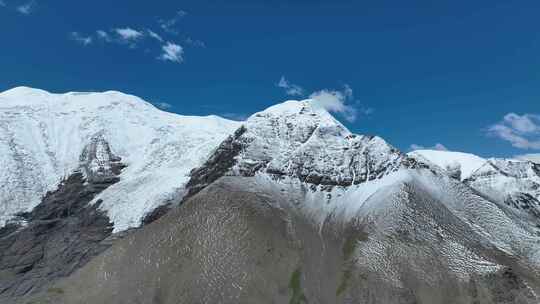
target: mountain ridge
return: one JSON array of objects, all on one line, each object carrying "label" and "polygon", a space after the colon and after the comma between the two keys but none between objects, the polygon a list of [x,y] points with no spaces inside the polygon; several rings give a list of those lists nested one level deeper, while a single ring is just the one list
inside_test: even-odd
[{"label": "mountain ridge", "polygon": [[[0,96],[0,111],[6,114],[0,121],[0,148],[10,153],[0,154],[12,169],[5,172],[41,172],[40,166],[61,166],[70,183],[58,183],[59,173],[50,179],[59,186],[42,203],[19,206],[14,229],[0,230],[0,246],[15,254],[0,256],[0,299],[20,298],[53,303],[176,303],[179,298],[188,303],[299,303],[303,302],[333,303],[447,303],[450,296],[458,303],[538,303],[540,291],[539,194],[540,169],[533,163],[482,159],[475,156],[452,153],[403,153],[379,137],[353,134],[329,113],[310,100],[283,102],[254,114],[242,123],[212,117],[188,117],[165,113],[126,94],[50,94],[22,87]],[[27,186],[39,182],[39,174],[19,175],[0,173],[0,181],[23,181],[0,193],[0,199],[21,189],[35,195],[36,189]],[[75,262],[65,269],[50,257],[52,248],[63,248]],[[1,107],[19,97],[40,99],[41,104],[27,100],[25,107]],[[80,253],[69,240],[82,238],[82,246],[92,254]],[[33,157],[34,146],[44,149],[43,157]],[[67,165],[53,160],[69,155]],[[51,103],[62,105],[62,110],[48,107]],[[34,137],[47,144],[35,146]],[[76,206],[77,213],[69,213],[69,206]],[[88,234],[80,227],[93,227]],[[97,98],[107,98],[89,106]],[[500,188],[502,195],[492,196]],[[62,241],[61,235],[73,236]]]}]

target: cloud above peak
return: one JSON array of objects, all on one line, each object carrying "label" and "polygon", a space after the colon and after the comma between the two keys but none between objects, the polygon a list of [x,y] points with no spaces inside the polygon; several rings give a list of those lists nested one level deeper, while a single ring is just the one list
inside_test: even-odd
[{"label": "cloud above peak", "polygon": [[323,108],[330,112],[342,114],[346,120],[350,122],[354,122],[357,118],[358,112],[354,107],[347,103],[353,98],[352,91],[347,85],[343,91],[334,90],[330,90],[324,89],[313,93],[308,97],[312,100],[312,104]]},{"label": "cloud above peak", "polygon": [[284,89],[287,95],[292,96],[300,96],[304,95],[304,91],[303,88],[297,85],[291,83],[283,76],[282,76],[277,84],[277,86]]},{"label": "cloud above peak", "polygon": [[[307,96],[313,105],[323,108],[329,112],[341,114],[347,121],[354,122],[360,114],[364,115],[368,115],[372,113],[374,109],[363,107],[354,97],[352,88],[349,85],[345,84],[341,90],[336,90],[324,89],[313,92]],[[283,89],[286,95],[302,98],[306,98],[305,91],[301,86],[292,83],[282,76],[276,86]]]},{"label": "cloud above peak", "polygon": [[521,149],[533,149],[537,150],[540,149],[540,115],[536,114],[527,114],[519,115],[515,113],[507,113],[501,121],[488,127],[486,131],[488,135],[501,139],[510,143],[514,147]]}]

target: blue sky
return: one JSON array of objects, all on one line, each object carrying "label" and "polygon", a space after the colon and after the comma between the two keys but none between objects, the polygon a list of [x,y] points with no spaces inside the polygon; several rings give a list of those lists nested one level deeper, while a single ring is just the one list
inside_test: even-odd
[{"label": "blue sky", "polygon": [[177,113],[199,115],[216,114],[240,118],[284,100],[311,96],[328,96],[337,117],[356,133],[379,135],[405,152],[413,145],[432,147],[438,143],[452,150],[470,152],[485,156],[507,156],[540,152],[540,1],[376,1],[182,1],[86,1],[0,0],[0,90],[22,85],[36,87],[55,92],[117,90],[134,94]]}]

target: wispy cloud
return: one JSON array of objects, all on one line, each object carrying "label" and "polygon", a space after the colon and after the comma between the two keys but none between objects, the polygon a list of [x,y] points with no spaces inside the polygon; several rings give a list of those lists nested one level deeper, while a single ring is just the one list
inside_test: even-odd
[{"label": "wispy cloud", "polygon": [[0,6],[2,7],[6,7],[7,5],[5,1],[1,0],[0,1]]},{"label": "wispy cloud", "polygon": [[185,46],[192,47],[204,48],[205,44],[203,41],[194,39],[186,35],[183,37],[188,37],[181,40],[175,39],[171,34],[179,34],[174,28],[180,19],[184,17],[187,13],[184,11],[179,11],[170,19],[159,19],[160,26],[156,31],[156,28],[152,28],[137,26],[114,27],[108,30],[104,29],[99,29],[89,34],[76,31],[70,33],[70,38],[82,45],[86,46],[91,44],[102,45],[105,43],[120,45],[134,49],[141,46],[145,53],[150,53],[154,51],[158,54],[154,57],[162,61],[166,61],[176,63],[182,63],[184,60]]},{"label": "wispy cloud", "polygon": [[28,15],[30,14],[34,11],[37,4],[35,0],[34,2],[33,0],[29,2],[27,2],[25,3],[16,7],[16,10],[20,13],[24,15]]},{"label": "wispy cloud", "polygon": [[110,42],[111,40],[110,34],[103,30],[97,30],[96,32],[97,38],[106,42]]},{"label": "wispy cloud", "polygon": [[183,51],[184,53],[182,46],[179,45],[171,42],[167,42],[166,44],[162,46],[162,50],[163,52],[159,58],[160,59],[165,61],[169,61],[179,63],[183,62]]},{"label": "wispy cloud", "polygon": [[141,39],[144,35],[143,31],[139,31],[129,27],[124,27],[126,28],[116,28],[113,30],[116,34],[122,43],[123,42],[131,44],[135,44],[137,40]]},{"label": "wispy cloud", "polygon": [[190,38],[189,36],[185,41],[186,44],[195,47],[206,48],[206,44],[203,41]]},{"label": "wispy cloud", "polygon": [[300,96],[304,95],[304,91],[303,88],[295,84],[290,83],[284,76],[282,76],[277,84],[277,86],[284,89],[286,94],[290,96]]},{"label": "wispy cloud", "polygon": [[416,144],[412,144],[410,145],[410,149],[411,151],[418,150],[422,150],[426,149],[430,150],[447,151],[448,151],[447,147],[440,143],[436,143],[435,145],[430,147],[426,147],[421,145]]},{"label": "wispy cloud", "polygon": [[160,35],[155,32],[151,30],[147,30],[148,35],[153,38],[160,42],[163,42],[164,40]]},{"label": "wispy cloud", "polygon": [[514,147],[522,149],[540,149],[540,115],[536,114],[527,114],[519,115],[515,113],[508,113],[503,118],[503,120],[487,128],[487,134],[508,142]]},{"label": "wispy cloud", "polygon": [[89,45],[93,42],[93,38],[90,36],[84,36],[77,32],[71,32],[70,35],[71,39],[85,46],[88,45]]},{"label": "wispy cloud", "polygon": [[184,17],[188,14],[184,11],[183,10],[179,10],[172,18],[168,19],[162,19],[158,20],[158,22],[162,30],[170,34],[175,34],[175,35],[179,33],[177,29],[176,28],[177,23]]}]

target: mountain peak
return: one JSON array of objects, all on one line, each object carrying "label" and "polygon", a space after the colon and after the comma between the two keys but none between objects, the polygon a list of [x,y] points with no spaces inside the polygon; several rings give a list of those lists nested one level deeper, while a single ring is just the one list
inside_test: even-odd
[{"label": "mountain peak", "polygon": [[410,152],[409,155],[414,158],[434,164],[442,169],[445,169],[459,166],[461,173],[461,179],[463,180],[471,176],[474,172],[485,164],[488,160],[473,154],[460,152],[446,151],[423,149],[425,150],[418,150]]},{"label": "mountain peak", "polygon": [[323,108],[316,105],[310,100],[295,101],[289,100],[252,115],[244,124],[242,132],[235,135],[222,150],[218,149],[216,159],[229,159],[234,156],[233,174],[251,176],[260,173],[266,173],[276,177],[291,177],[313,185],[332,186],[348,186],[379,178],[402,167],[407,165],[407,157],[378,137],[353,134]]},{"label": "mountain peak", "polygon": [[297,100],[289,100],[272,106],[260,112],[254,114],[245,122],[249,125],[262,127],[262,125],[270,123],[274,128],[279,125],[283,128],[291,128],[292,125],[297,129],[310,129],[309,134],[315,128],[326,129],[332,129],[343,137],[351,136],[351,132],[340,122],[336,119],[325,109],[315,104],[309,99],[299,101]]},{"label": "mountain peak", "polygon": [[0,97],[13,98],[19,97],[38,96],[46,96],[52,94],[49,92],[44,90],[23,86],[18,86],[0,93]]},{"label": "mountain peak", "polygon": [[91,92],[78,92],[52,93],[48,91],[24,86],[19,86],[0,93],[0,105],[4,107],[32,106],[53,105],[57,105],[65,110],[69,107],[76,107],[72,110],[77,110],[82,107],[87,108],[96,108],[106,106],[123,104],[131,106],[141,106],[146,107],[152,105],[136,96],[117,91]]}]

